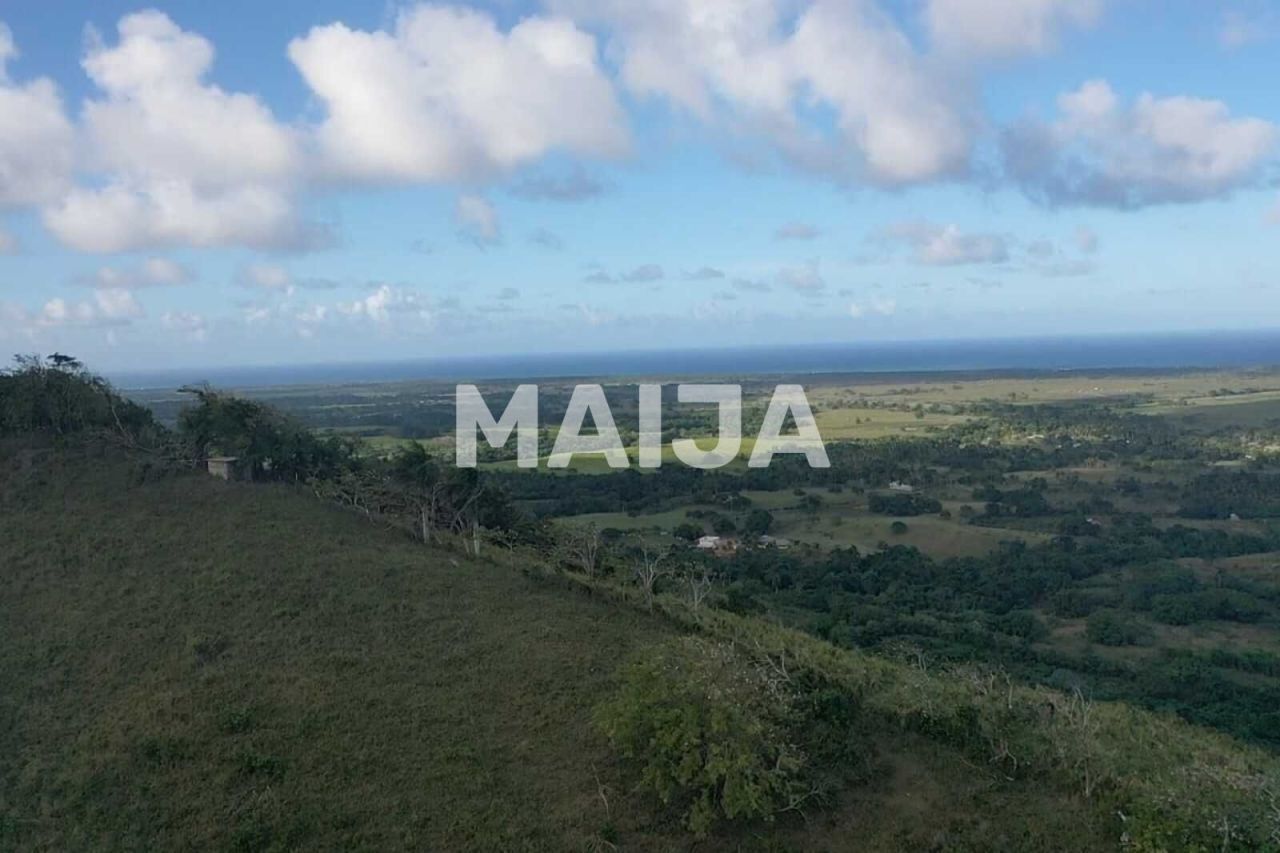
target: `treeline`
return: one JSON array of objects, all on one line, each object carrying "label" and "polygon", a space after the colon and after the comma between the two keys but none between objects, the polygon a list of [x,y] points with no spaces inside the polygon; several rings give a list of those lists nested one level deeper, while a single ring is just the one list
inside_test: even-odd
[{"label": "treeline", "polygon": [[0,437],[32,433],[62,436],[92,430],[105,430],[140,440],[153,439],[161,432],[149,411],[117,394],[107,381],[89,372],[77,358],[55,352],[51,356],[18,355],[12,368],[0,372]]},{"label": "treeline", "polygon": [[1179,513],[1183,518],[1204,519],[1226,519],[1234,515],[1242,519],[1261,519],[1280,518],[1280,476],[1250,472],[1218,472],[1194,478],[1185,488]]},{"label": "treeline", "polygon": [[[898,480],[924,488],[950,479],[977,487],[998,482],[1012,472],[1077,466],[1114,454],[1088,442],[1068,445],[985,446],[957,434],[937,437],[904,439],[893,438],[867,442],[831,442],[827,447],[831,468],[811,469],[803,458],[777,455],[768,468],[728,468],[706,471],[681,465],[665,465],[658,477],[632,469],[615,472],[606,477],[570,473],[552,478],[533,476],[526,472],[493,473],[516,500],[529,502],[540,515],[567,516],[599,512],[651,512],[689,501],[700,502],[744,490],[779,491],[799,488],[855,485],[867,489],[881,489]],[[1009,502],[1021,501],[1029,506],[1034,495],[1011,492]]]},{"label": "treeline", "polygon": [[320,436],[291,417],[267,405],[202,386],[182,388],[191,401],[179,411],[173,429],[160,424],[148,410],[129,401],[72,357],[59,355],[18,357],[14,367],[0,374],[0,437],[44,435],[58,439],[89,434],[121,444],[174,468],[201,468],[211,456],[234,457],[239,471],[254,481],[288,482],[308,486],[317,496],[355,509],[380,522],[399,527],[427,542],[442,534],[469,534],[472,547],[478,547],[482,528],[505,540],[537,541],[541,534],[515,507],[504,490],[474,469],[460,469],[436,461],[417,443],[408,444],[387,459],[361,454],[355,440],[333,436]]}]

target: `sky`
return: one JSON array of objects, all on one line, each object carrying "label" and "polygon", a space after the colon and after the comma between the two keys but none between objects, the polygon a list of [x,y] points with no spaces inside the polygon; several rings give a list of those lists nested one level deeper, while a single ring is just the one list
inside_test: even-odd
[{"label": "sky", "polygon": [[504,0],[468,4],[221,0],[142,6],[110,0],[0,0],[0,351],[73,353],[103,370],[286,364],[611,350],[1280,328],[1280,3],[1260,0]]}]

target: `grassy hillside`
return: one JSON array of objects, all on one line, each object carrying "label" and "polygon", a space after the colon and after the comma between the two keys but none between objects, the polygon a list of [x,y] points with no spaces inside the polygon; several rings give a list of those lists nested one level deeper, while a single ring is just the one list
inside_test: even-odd
[{"label": "grassy hillside", "polygon": [[[1114,805],[1135,798],[1154,813],[1195,787],[1212,808],[1223,790],[1257,806],[1274,761],[1221,737],[1124,709],[1103,708],[1062,751],[1061,767],[1018,763],[1065,729],[1035,729],[1034,706],[1048,694],[979,685],[866,658],[792,636],[799,659],[856,685],[865,707],[863,779],[828,807],[692,839],[676,817],[636,786],[634,769],[620,762],[592,722],[592,711],[613,694],[622,664],[692,626],[672,606],[670,618],[646,615],[606,588],[561,581],[525,556],[496,552],[479,561],[419,544],[291,487],[225,483],[197,474],[167,474],[110,450],[41,450],[8,444],[0,452],[0,849],[71,850],[514,849],[537,850],[903,850],[1116,849],[1127,827]],[[1006,705],[1011,757],[976,753],[966,742],[970,730],[986,732],[981,714]],[[729,636],[749,620],[709,614],[701,629]],[[1113,784],[1119,767],[1149,782],[1150,790]],[[1088,747],[1135,751],[1090,762]],[[784,636],[757,624],[763,638]],[[1187,765],[1169,766],[1169,750]]]}]

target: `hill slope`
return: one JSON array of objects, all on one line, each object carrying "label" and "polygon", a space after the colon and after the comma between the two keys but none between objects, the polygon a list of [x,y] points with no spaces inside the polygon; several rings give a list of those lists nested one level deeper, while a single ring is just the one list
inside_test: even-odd
[{"label": "hill slope", "polygon": [[0,849],[642,849],[1113,849],[1120,834],[1117,815],[1077,791],[1015,780],[937,739],[890,727],[869,732],[873,780],[811,817],[731,830],[696,845],[672,816],[639,792],[591,723],[591,710],[610,695],[620,663],[680,630],[674,623],[521,572],[516,559],[499,553],[478,561],[420,545],[290,487],[223,483],[198,474],[163,474],[113,451],[0,449],[0,695]]}]

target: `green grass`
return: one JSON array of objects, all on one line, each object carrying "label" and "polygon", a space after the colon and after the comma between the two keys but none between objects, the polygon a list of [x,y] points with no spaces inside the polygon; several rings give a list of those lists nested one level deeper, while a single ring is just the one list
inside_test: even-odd
[{"label": "green grass", "polygon": [[288,488],[220,483],[195,474],[132,485],[133,468],[90,458],[51,470],[42,466],[6,489],[0,528],[6,591],[0,604],[0,756],[0,848],[75,849],[553,849],[584,844],[606,821],[592,765],[617,787],[605,748],[590,735],[588,710],[602,697],[615,662],[666,631],[659,622],[531,583],[513,569],[424,548]]},{"label": "green grass", "polygon": [[920,417],[909,411],[852,407],[821,410],[815,416],[818,428],[824,440],[865,440],[892,437],[922,437],[970,420],[965,416],[925,413]]},{"label": "green grass", "polygon": [[[957,516],[947,520],[934,515],[902,518],[870,513],[866,509],[866,496],[849,492],[832,493],[824,489],[808,489],[809,493],[819,496],[824,503],[814,512],[798,509],[799,498],[790,491],[744,491],[754,507],[769,510],[774,516],[773,535],[827,549],[854,546],[864,553],[878,550],[882,543],[908,545],[937,558],[979,556],[995,550],[1003,541],[1020,540],[1032,543],[1047,540],[1049,535],[1034,532],[969,524]],[[660,512],[634,515],[623,512],[597,513],[570,517],[572,523],[591,523],[602,529],[610,528],[641,533],[654,543],[673,541],[669,534],[676,526],[689,521],[700,522],[685,515],[689,510],[724,511],[712,505],[689,504]],[[906,534],[893,534],[890,528],[895,520],[903,520],[909,526]],[[726,513],[741,520],[742,513]]]},{"label": "green grass", "polygon": [[[697,850],[1114,850],[1121,828],[1112,797],[1085,796],[1080,781],[1090,772],[1121,775],[1126,787],[1185,799],[1189,785],[1211,810],[1232,790],[1246,802],[1275,761],[1223,737],[1119,706],[1098,705],[1099,730],[1080,740],[1064,723],[1036,724],[1043,703],[1066,701],[1050,692],[987,686],[981,677],[932,673],[830,646],[810,637],[712,610],[693,619],[667,596],[657,617],[642,613],[611,587],[567,581],[529,555],[493,551],[480,560],[421,545],[289,487],[223,483],[198,474],[163,474],[113,453],[6,449],[0,459],[0,850],[688,850],[692,842],[667,812],[643,796],[590,723],[591,710],[611,694],[619,665],[678,631],[697,630],[785,649],[792,663],[820,668],[861,697],[874,776],[828,808],[766,824],[723,830]],[[995,757],[1005,744],[1020,763]]]}]

